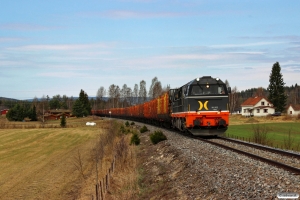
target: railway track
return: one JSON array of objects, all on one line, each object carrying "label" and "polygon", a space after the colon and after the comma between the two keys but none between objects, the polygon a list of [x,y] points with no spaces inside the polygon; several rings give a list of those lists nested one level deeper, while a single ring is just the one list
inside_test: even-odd
[{"label": "railway track", "polygon": [[[199,138],[198,136],[194,136],[188,135],[188,137],[191,137],[195,139],[200,140],[207,143],[238,153],[269,164],[283,169],[292,173],[296,175],[300,175],[300,154],[285,151],[264,146],[258,144],[250,143],[238,140],[228,138],[220,137],[216,139],[207,139]],[[249,148],[245,150],[241,150],[241,146],[247,147]],[[181,132],[172,130],[173,131],[178,133],[182,135]],[[265,154],[262,156],[257,154]],[[228,144],[224,144],[225,141]],[[280,155],[282,157],[277,157]],[[183,134],[183,135],[187,136],[187,135]]]},{"label": "railway track", "polygon": [[196,137],[192,137],[202,141],[237,153],[245,155],[252,158],[286,170],[296,175],[300,175],[300,154],[293,153],[284,151],[263,146],[251,143],[247,143],[242,141],[235,140],[227,138],[208,139],[204,139]]}]

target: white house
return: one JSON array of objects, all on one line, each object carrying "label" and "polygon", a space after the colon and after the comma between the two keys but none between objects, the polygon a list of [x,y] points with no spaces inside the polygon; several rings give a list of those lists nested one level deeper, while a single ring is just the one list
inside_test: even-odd
[{"label": "white house", "polygon": [[241,104],[241,112],[242,116],[265,116],[271,114],[272,114],[275,112],[275,108],[273,106],[266,98],[262,97],[251,97]]},{"label": "white house", "polygon": [[287,110],[287,114],[290,115],[299,115],[300,113],[300,105],[299,104],[297,105],[290,104]]}]

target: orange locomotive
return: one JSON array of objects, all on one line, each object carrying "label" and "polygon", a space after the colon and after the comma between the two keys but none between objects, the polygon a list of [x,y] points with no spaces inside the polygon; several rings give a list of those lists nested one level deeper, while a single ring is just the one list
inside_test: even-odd
[{"label": "orange locomotive", "polygon": [[101,116],[107,116],[134,120],[161,125],[168,127],[172,127],[184,132],[188,132],[194,135],[199,135],[203,136],[212,135],[218,135],[225,132],[227,130],[229,123],[228,96],[230,89],[226,87],[225,83],[218,78],[213,78],[210,76],[204,76],[200,78],[197,78],[179,88],[170,90],[166,93],[157,98],[139,105],[123,108],[116,108],[92,111],[92,113]]}]

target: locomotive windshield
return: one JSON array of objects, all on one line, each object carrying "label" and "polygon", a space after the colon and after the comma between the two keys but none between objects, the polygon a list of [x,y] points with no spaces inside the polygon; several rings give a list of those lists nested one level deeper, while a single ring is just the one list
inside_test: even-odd
[{"label": "locomotive windshield", "polygon": [[202,95],[221,95],[226,93],[226,91],[224,85],[215,85],[211,84],[209,85],[191,85],[190,88],[189,95],[193,96]]}]

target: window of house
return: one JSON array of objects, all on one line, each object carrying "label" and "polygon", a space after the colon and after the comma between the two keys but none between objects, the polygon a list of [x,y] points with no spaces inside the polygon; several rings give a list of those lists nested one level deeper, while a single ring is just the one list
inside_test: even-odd
[{"label": "window of house", "polygon": [[264,106],[265,104],[265,102],[261,102],[261,105]]},{"label": "window of house", "polygon": [[290,114],[292,114],[292,111],[290,111]]},{"label": "window of house", "polygon": [[268,109],[264,109],[264,113],[268,113]]},{"label": "window of house", "polygon": [[257,113],[260,113],[260,109],[257,109]]},{"label": "window of house", "polygon": [[244,109],[244,113],[246,113],[246,109]]}]

